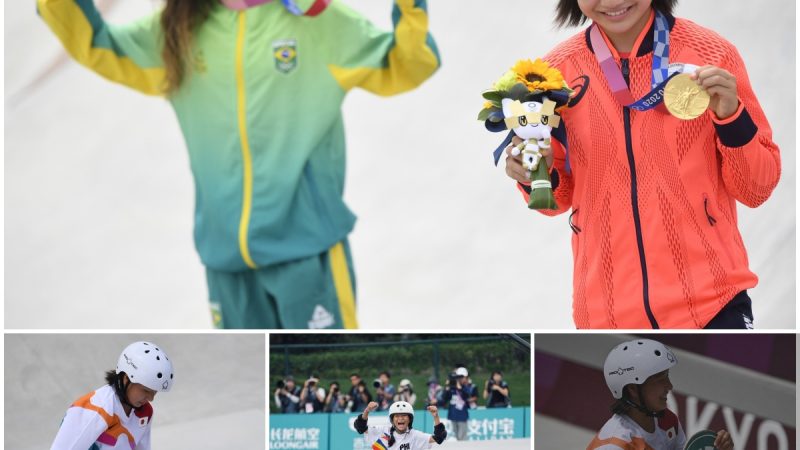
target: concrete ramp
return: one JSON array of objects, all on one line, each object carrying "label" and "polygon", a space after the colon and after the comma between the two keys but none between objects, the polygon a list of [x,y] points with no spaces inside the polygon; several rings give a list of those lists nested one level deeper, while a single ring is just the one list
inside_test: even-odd
[{"label": "concrete ramp", "polygon": [[126,345],[137,340],[154,341],[169,355],[175,367],[175,385],[170,392],[157,394],[154,403],[153,449],[218,450],[234,448],[265,449],[265,348],[263,335],[225,334],[196,335],[192,334],[169,335],[159,334],[84,334],[78,335],[54,334],[38,335],[5,334],[5,357],[4,405],[5,421],[5,448],[19,450],[48,449],[51,444],[66,410],[74,400],[104,384],[104,372],[115,368],[118,355]]}]

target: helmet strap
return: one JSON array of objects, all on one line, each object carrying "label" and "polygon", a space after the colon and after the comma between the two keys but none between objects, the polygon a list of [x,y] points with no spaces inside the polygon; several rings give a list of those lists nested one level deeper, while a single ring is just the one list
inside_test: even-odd
[{"label": "helmet strap", "polygon": [[657,412],[649,410],[644,404],[642,389],[642,385],[638,384],[636,386],[639,399],[643,404],[639,404],[631,400],[627,395],[628,394],[623,395],[623,400],[629,405],[633,407],[646,415],[650,417],[661,417],[664,415],[664,411]]},{"label": "helmet strap", "polygon": [[[130,380],[127,376],[127,374],[123,377],[122,374],[118,374],[115,386],[115,390],[122,403],[127,406],[134,410],[138,410],[138,408],[130,403],[127,396],[127,391],[131,384]],[[123,383],[123,378],[127,378],[128,378],[127,384]]]}]

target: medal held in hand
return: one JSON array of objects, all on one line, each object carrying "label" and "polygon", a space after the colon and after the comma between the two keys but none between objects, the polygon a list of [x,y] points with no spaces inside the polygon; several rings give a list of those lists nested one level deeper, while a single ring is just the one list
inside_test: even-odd
[{"label": "medal held in hand", "polygon": [[559,113],[569,101],[572,90],[566,85],[560,72],[538,58],[536,61],[524,60],[520,61],[500,78],[491,89],[484,92],[483,97],[487,100],[477,119],[484,121],[487,129],[494,132],[508,130],[524,140],[512,149],[512,156],[522,155],[522,165],[527,170],[531,185],[529,209],[558,209],[553,196],[549,170],[539,150],[550,148],[552,129],[559,127],[561,120]]},{"label": "medal held in hand", "polygon": [[673,77],[667,84],[664,91],[664,103],[668,111],[675,117],[685,120],[691,120],[703,114],[709,106],[710,98],[707,92],[693,80],[689,74],[684,73]]}]

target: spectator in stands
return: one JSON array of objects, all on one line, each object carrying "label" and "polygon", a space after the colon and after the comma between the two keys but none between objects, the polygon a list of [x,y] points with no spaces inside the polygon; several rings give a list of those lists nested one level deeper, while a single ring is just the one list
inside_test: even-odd
[{"label": "spectator in stands", "polygon": [[325,391],[319,384],[319,377],[312,374],[305,382],[300,397],[300,406],[303,412],[308,413],[322,412],[326,396]]},{"label": "spectator in stands", "polygon": [[372,396],[363,380],[358,373],[352,373],[350,377],[351,384],[351,388],[345,399],[347,405],[346,410],[347,412],[356,411],[362,411],[372,400]]},{"label": "spectator in stands", "polygon": [[428,389],[426,401],[428,405],[436,405],[443,404],[442,400],[443,390],[436,377],[432,375],[427,381],[427,385]]},{"label": "spectator in stands", "polygon": [[413,390],[413,386],[409,379],[402,379],[399,385],[397,394],[393,397],[395,402],[402,401],[409,403],[413,407],[415,404],[417,397]]},{"label": "spectator in stands", "polygon": [[345,407],[344,395],[341,393],[338,381],[332,381],[329,387],[328,393],[325,399],[323,410],[325,412],[335,413],[344,411]]},{"label": "spectator in stands", "polygon": [[376,390],[376,401],[379,405],[379,411],[384,411],[388,410],[390,405],[392,404],[395,393],[395,387],[390,383],[391,375],[387,370],[380,373],[378,378],[373,381],[373,385]]},{"label": "spectator in stands", "polygon": [[296,385],[292,376],[287,376],[282,380],[278,381],[274,396],[277,407],[279,407],[282,413],[299,413],[300,393],[300,387]]},{"label": "spectator in stands", "polygon": [[511,406],[508,383],[503,379],[503,375],[501,371],[494,371],[489,379],[486,381],[483,393],[483,398],[487,400],[486,405],[487,408],[506,408]]},{"label": "spectator in stands", "polygon": [[469,413],[470,405],[477,403],[477,390],[474,385],[469,382],[468,370],[464,367],[459,367],[449,376],[447,386],[444,391],[442,399],[443,403],[448,405],[448,418],[450,421],[457,440],[467,440],[467,422],[469,418]]}]

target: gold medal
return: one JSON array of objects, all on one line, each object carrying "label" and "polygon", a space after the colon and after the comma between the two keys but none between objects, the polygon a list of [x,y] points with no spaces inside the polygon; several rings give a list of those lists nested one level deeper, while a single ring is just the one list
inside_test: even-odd
[{"label": "gold medal", "polygon": [[674,116],[680,119],[687,120],[693,119],[703,114],[708,107],[710,100],[709,94],[688,75],[684,73],[673,77],[667,84],[664,90],[664,103],[669,112]]}]

